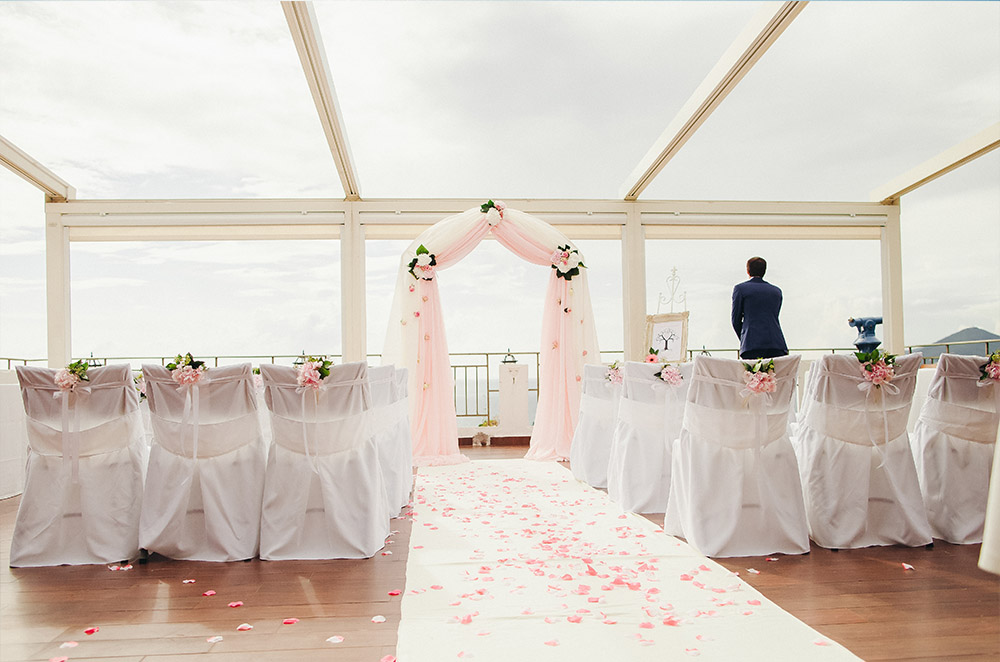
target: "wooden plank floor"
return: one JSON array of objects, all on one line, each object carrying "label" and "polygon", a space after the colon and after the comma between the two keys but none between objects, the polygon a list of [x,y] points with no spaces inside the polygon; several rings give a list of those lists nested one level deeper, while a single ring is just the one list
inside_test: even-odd
[{"label": "wooden plank floor", "polygon": [[[360,561],[208,563],[170,561],[156,556],[129,571],[112,572],[103,566],[9,569],[9,545],[19,498],[0,500],[0,661],[48,660],[65,656],[72,660],[112,660],[118,662],[188,662],[210,654],[212,660],[297,661],[316,656],[342,662],[374,662],[394,653],[401,598],[388,593],[405,589],[405,571],[410,523],[405,517],[394,521],[389,553]],[[979,547],[937,543],[934,549],[886,548],[833,552],[816,548],[808,556],[725,560],[721,562],[791,613],[867,660],[1000,660],[1000,579],[976,568]],[[523,457],[525,447],[462,448],[474,460]],[[253,631],[237,632],[238,624],[252,623]],[[78,641],[77,648],[59,648],[66,641]],[[327,643],[328,637],[343,636],[343,643]],[[99,627],[97,634],[85,635],[85,628]],[[286,618],[299,618],[296,624],[282,625]],[[903,571],[903,562],[914,565],[915,571]],[[385,617],[385,623],[372,623],[377,614]],[[220,642],[208,643],[208,637],[223,636]],[[236,600],[244,603],[236,609],[227,606]]]}]

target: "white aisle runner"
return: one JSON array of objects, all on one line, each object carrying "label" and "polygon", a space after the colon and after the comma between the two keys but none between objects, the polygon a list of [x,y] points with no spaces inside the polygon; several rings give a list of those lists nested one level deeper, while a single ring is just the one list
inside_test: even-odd
[{"label": "white aisle runner", "polygon": [[688,656],[711,660],[858,660],[856,656],[780,609],[739,578],[638,515],[622,515],[605,494],[580,483],[561,465],[523,460],[499,460],[420,469],[415,485],[412,530],[397,650],[398,662],[445,662],[456,660],[519,662],[563,660],[605,662],[684,659]]}]

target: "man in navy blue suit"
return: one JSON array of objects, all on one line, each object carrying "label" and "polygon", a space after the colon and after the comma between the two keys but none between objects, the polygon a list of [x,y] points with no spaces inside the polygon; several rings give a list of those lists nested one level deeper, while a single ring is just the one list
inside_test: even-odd
[{"label": "man in navy blue suit", "polygon": [[782,294],[779,288],[763,280],[766,269],[766,261],[759,257],[754,257],[747,261],[747,270],[750,280],[738,284],[734,287],[732,302],[732,325],[740,341],[740,357],[746,359],[769,358],[787,355],[788,351],[778,318],[782,302]]}]

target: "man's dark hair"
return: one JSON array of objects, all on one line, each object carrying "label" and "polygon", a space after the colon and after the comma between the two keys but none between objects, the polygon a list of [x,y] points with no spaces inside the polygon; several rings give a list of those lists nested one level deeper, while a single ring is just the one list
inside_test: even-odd
[{"label": "man's dark hair", "polygon": [[763,258],[759,257],[751,257],[747,263],[747,272],[752,277],[762,277],[765,275],[767,264]]}]

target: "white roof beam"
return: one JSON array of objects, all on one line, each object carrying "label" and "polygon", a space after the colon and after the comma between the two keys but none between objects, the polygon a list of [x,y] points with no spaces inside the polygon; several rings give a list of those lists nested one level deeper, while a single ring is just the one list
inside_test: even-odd
[{"label": "white roof beam", "polygon": [[640,162],[619,191],[625,200],[632,201],[638,197],[742,79],[804,8],[807,2],[767,2],[737,37]]},{"label": "white roof beam", "polygon": [[1000,122],[980,132],[974,136],[926,161],[908,172],[873,190],[870,199],[883,204],[894,204],[900,197],[949,172],[995,149],[1000,147]]},{"label": "white roof beam", "polygon": [[283,1],[281,4],[313,98],[327,141],[335,162],[347,200],[360,200],[360,193],[357,175],[355,171],[342,117],[315,14],[311,2]]},{"label": "white roof beam", "polygon": [[76,195],[76,189],[5,138],[0,135],[0,162],[13,172],[43,191],[46,195],[49,202],[62,202],[74,199]]}]

